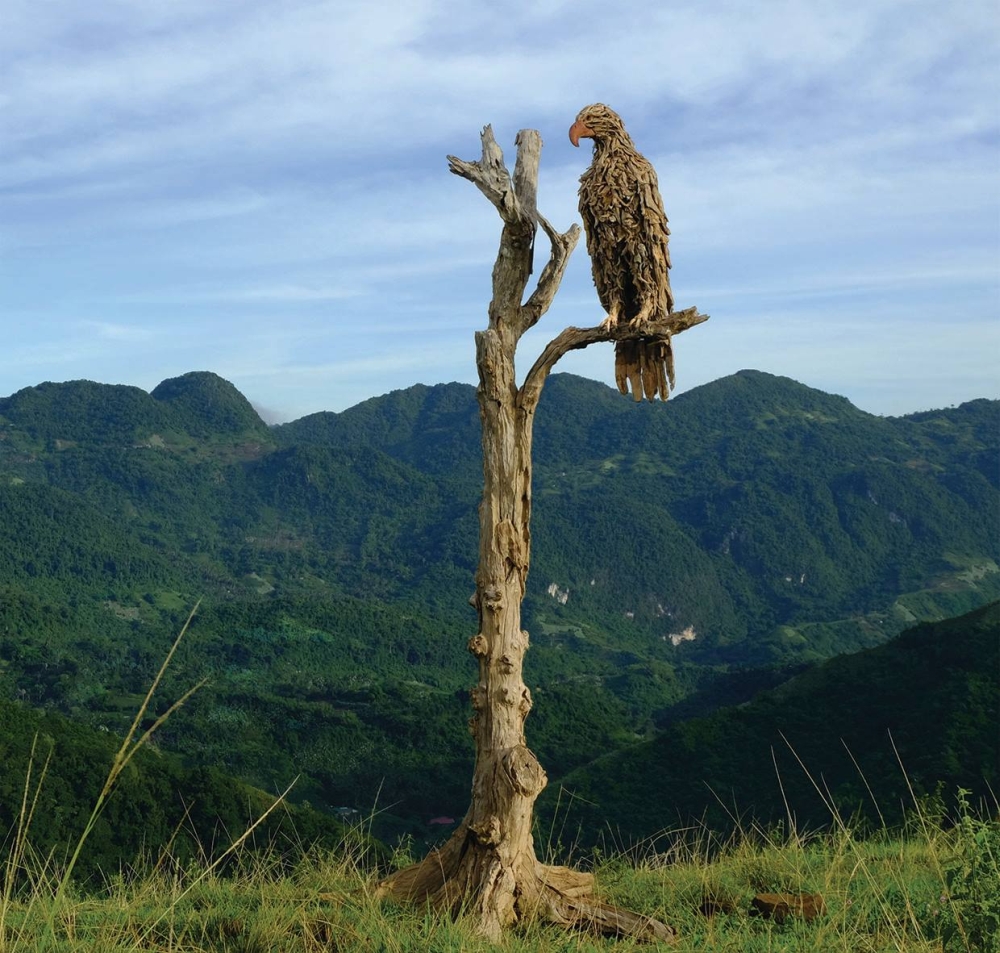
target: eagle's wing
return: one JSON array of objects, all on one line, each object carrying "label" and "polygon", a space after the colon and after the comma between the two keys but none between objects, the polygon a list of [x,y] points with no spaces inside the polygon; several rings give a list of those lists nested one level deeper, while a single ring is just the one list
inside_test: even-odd
[{"label": "eagle's wing", "polygon": [[620,315],[623,308],[623,270],[616,256],[616,249],[620,245],[621,231],[620,213],[613,190],[609,190],[592,168],[581,179],[579,207],[586,236],[588,253],[591,259],[593,279],[602,306],[609,315]]},{"label": "eagle's wing", "polygon": [[643,259],[636,269],[637,284],[641,301],[640,308],[646,317],[663,318],[673,310],[673,298],[669,280],[669,271],[671,267],[669,248],[669,227],[658,185],[657,176],[651,164],[639,153],[634,158],[638,204],[635,240],[637,252]]}]

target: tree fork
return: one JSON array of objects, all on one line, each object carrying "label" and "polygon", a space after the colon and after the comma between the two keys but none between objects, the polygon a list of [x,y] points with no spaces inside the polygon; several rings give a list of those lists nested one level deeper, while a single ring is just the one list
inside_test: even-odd
[{"label": "tree fork", "polygon": [[[511,177],[489,125],[482,130],[482,157],[473,163],[448,156],[450,171],[474,183],[497,209],[504,224],[494,269],[488,328],[477,333],[478,400],[482,427],[484,487],[479,511],[480,543],[475,595],[469,600],[477,611],[479,627],[467,646],[478,663],[478,682],[470,692],[473,714],[469,724],[477,746],[470,809],[449,840],[421,861],[390,876],[378,886],[380,895],[420,903],[470,918],[477,932],[496,941],[512,923],[540,916],[559,924],[606,934],[660,941],[674,940],[676,931],[661,922],[602,903],[593,897],[593,876],[563,867],[542,865],[536,858],[531,830],[534,803],[548,781],[544,771],[525,741],[524,724],[531,707],[531,695],[522,678],[523,659],[530,640],[521,626],[521,610],[530,560],[531,450],[534,415],[546,376],[565,352],[602,341],[671,336],[708,319],[694,308],[668,315],[667,320],[638,328],[567,328],[551,341],[517,388],[514,357],[519,339],[549,309],[581,232],[577,225],[558,233],[537,211],[536,200],[541,138],[536,130],[522,130],[517,137],[517,160]],[[538,225],[547,233],[551,254],[526,302],[523,295],[533,268],[534,244]]]}]

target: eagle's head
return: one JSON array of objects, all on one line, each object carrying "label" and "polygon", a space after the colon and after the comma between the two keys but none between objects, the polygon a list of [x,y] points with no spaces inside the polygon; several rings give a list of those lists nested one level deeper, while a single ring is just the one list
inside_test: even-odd
[{"label": "eagle's head", "polygon": [[575,121],[569,130],[569,137],[572,144],[578,147],[580,138],[591,138],[597,141],[604,141],[615,138],[628,138],[621,117],[609,107],[600,103],[585,106],[577,116]]}]

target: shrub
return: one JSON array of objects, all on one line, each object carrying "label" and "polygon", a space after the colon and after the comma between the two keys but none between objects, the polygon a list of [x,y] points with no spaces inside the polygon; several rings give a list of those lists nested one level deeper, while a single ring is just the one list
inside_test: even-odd
[{"label": "shrub", "polygon": [[969,791],[960,788],[958,793],[959,817],[955,855],[945,864],[946,900],[942,913],[942,938],[945,951],[1000,950],[1000,820],[982,820],[974,816],[968,804]]}]

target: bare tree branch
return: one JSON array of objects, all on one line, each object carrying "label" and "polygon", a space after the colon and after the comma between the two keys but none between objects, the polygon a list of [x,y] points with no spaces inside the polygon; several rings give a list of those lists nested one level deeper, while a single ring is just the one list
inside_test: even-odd
[{"label": "bare tree branch", "polygon": [[[493,273],[493,296],[489,310],[491,327],[503,328],[515,344],[522,334],[536,323],[551,304],[562,278],[569,258],[579,238],[580,228],[575,224],[565,233],[558,233],[537,210],[537,183],[542,141],[537,130],[521,130],[516,138],[517,154],[513,178],[506,168],[502,152],[495,140],[491,126],[487,125],[481,133],[482,155],[478,161],[465,161],[452,156],[448,157],[450,171],[476,185],[497,209],[505,224]],[[538,224],[542,225],[551,242],[550,257],[531,296],[522,309],[521,304],[533,266],[535,236]]]},{"label": "bare tree branch", "polygon": [[571,254],[575,248],[581,233],[579,226],[574,224],[564,233],[557,232],[544,216],[539,213],[536,217],[549,239],[551,248],[550,257],[540,276],[535,289],[520,311],[521,333],[533,327],[550,306],[560,285]]},{"label": "bare tree branch", "polygon": [[508,171],[505,165],[502,151],[494,138],[491,125],[486,125],[481,133],[482,155],[478,161],[461,160],[453,156],[448,156],[449,168],[452,173],[467,179],[477,186],[497,209],[505,223],[514,224],[522,221],[524,216]]},{"label": "bare tree branch", "polygon": [[537,403],[545,380],[555,364],[569,351],[583,348],[596,343],[639,339],[637,338],[669,340],[671,335],[680,333],[707,320],[710,316],[699,313],[695,306],[684,310],[671,313],[665,321],[647,322],[634,328],[625,323],[609,331],[603,324],[590,328],[568,327],[550,341],[527,374],[520,395],[520,406],[531,411]]},{"label": "bare tree branch", "polygon": [[537,184],[542,142],[540,135],[536,130],[526,129],[519,132],[516,138],[517,154],[513,177],[514,191],[521,208],[521,217],[534,223],[537,218]]}]

